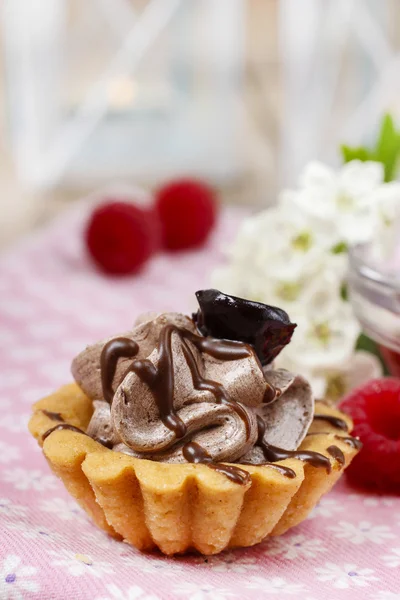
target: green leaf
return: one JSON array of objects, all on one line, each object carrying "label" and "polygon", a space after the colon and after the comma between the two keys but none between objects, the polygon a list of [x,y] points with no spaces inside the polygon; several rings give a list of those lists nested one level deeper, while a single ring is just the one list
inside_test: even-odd
[{"label": "green leaf", "polygon": [[340,149],[341,151],[344,163],[349,162],[353,160],[360,160],[364,162],[370,160],[372,160],[370,150],[366,148],[361,146],[352,148],[346,145],[341,145]]},{"label": "green leaf", "polygon": [[374,148],[369,148],[364,146],[352,147],[345,145],[341,145],[340,149],[344,163],[357,159],[363,161],[371,160],[381,162],[384,168],[384,178],[386,183],[395,179],[398,166],[400,162],[400,130],[397,131],[391,114],[385,114],[382,119],[377,139]]},{"label": "green leaf", "polygon": [[382,120],[380,132],[373,155],[375,159],[384,165],[386,182],[394,180],[395,175],[396,165],[399,157],[400,149],[400,136],[396,131],[392,116],[389,114],[385,114]]},{"label": "green leaf", "polygon": [[363,350],[368,352],[374,355],[378,358],[381,363],[383,370],[385,376],[390,374],[385,362],[383,359],[378,346],[373,340],[363,333],[361,333],[357,341],[356,346],[356,350]]}]

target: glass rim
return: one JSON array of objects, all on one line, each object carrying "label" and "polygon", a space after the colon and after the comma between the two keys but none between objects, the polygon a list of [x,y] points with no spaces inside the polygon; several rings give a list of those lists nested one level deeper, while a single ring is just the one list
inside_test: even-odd
[{"label": "glass rim", "polygon": [[388,290],[400,293],[400,275],[391,275],[390,273],[380,270],[379,267],[366,259],[366,250],[371,246],[368,242],[351,247],[348,254],[350,271],[362,278],[366,280],[380,285]]}]

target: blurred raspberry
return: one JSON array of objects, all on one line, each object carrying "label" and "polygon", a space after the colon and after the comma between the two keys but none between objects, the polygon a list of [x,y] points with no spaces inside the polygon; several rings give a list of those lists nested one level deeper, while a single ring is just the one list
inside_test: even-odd
[{"label": "blurred raspberry", "polygon": [[98,206],[93,212],[88,223],[85,234],[86,243],[89,253],[100,269],[109,274],[132,274],[138,272],[156,250],[159,244],[158,217],[154,210],[142,209],[132,203],[117,201],[110,201]]},{"label": "blurred raspberry", "polygon": [[363,444],[363,448],[348,468],[347,472],[352,482],[385,491],[393,491],[400,492],[400,379],[392,378],[383,378],[373,380],[351,392],[341,403],[341,409],[352,417],[354,424],[352,435],[359,437]]},{"label": "blurred raspberry", "polygon": [[207,239],[216,221],[217,211],[216,193],[207,185],[198,181],[187,179],[172,181],[157,192],[156,205],[160,218],[162,230],[163,247],[171,251],[182,250],[202,245]]}]

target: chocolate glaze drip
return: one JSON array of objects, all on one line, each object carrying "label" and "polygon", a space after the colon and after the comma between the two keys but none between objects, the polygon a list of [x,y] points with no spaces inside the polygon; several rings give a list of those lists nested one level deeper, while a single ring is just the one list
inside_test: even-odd
[{"label": "chocolate glaze drip", "polygon": [[[87,436],[88,434],[79,428],[67,423],[63,422],[48,430],[42,435],[42,442],[53,432],[59,430],[69,430],[77,432]],[[100,438],[93,438],[102,445],[110,449],[112,448],[112,444]]]},{"label": "chocolate glaze drip", "polygon": [[[252,354],[253,350],[250,345],[243,342],[231,340],[224,340],[213,338],[207,338],[194,334],[186,329],[179,329],[173,326],[168,327],[174,327],[175,331],[188,340],[201,352],[204,352],[222,361],[236,360],[248,357]],[[270,383],[266,382],[268,386],[264,394],[264,403],[271,403],[276,397],[280,395],[281,391],[274,388]],[[255,355],[257,359],[259,358]]]},{"label": "chocolate glaze drip", "polygon": [[[229,405],[245,423],[247,436],[250,434],[250,421],[245,407],[239,403],[230,400],[226,391],[222,384],[202,377],[188,342],[194,345],[198,351],[207,353],[217,359],[225,361],[242,359],[250,356],[254,349],[242,342],[204,337],[173,325],[167,325],[162,329],[158,346],[158,363],[157,368],[149,359],[138,359],[133,361],[128,370],[136,373],[139,378],[148,385],[154,397],[162,421],[166,427],[173,431],[178,439],[184,437],[187,432],[186,426],[174,409],[174,381],[173,358],[171,345],[172,333],[177,334],[181,338],[183,352],[192,376],[193,385],[196,390],[206,390],[213,394],[217,402]],[[117,338],[105,344],[101,356],[101,372],[104,398],[111,403],[114,395],[112,384],[115,374],[118,359],[122,357],[134,357],[140,349],[135,342],[126,338]],[[244,484],[251,480],[247,472],[235,466],[213,463],[212,459],[200,445],[194,442],[188,442],[183,449],[183,455],[188,462],[205,464],[215,470],[222,473],[235,483]],[[294,456],[317,466],[331,467],[327,457],[314,452],[288,452],[268,445],[263,442],[265,426],[261,418],[258,418],[259,428],[259,442],[269,462],[273,462]],[[264,402],[271,402],[282,392],[269,385],[264,397]],[[277,465],[272,465],[286,476],[292,478],[297,475],[292,469]],[[260,429],[262,423],[262,434]]]},{"label": "chocolate glaze drip", "polygon": [[183,455],[186,460],[191,463],[207,465],[210,468],[224,475],[233,482],[242,485],[247,484],[251,482],[251,478],[248,472],[233,465],[228,465],[220,463],[213,463],[211,456],[198,444],[195,442],[189,442],[182,448]]},{"label": "chocolate glaze drip", "polygon": [[[357,438],[350,436],[344,437],[346,436],[335,435],[334,437],[339,440],[342,441],[350,446],[355,449],[359,450],[361,449],[363,445],[361,441]],[[320,431],[322,432],[314,432],[308,433],[306,437],[312,436],[325,435],[329,435],[332,433],[330,432],[326,432]]]},{"label": "chocolate glaze drip", "polygon": [[335,445],[332,445],[327,448],[327,452],[337,461],[341,468],[342,467],[343,467],[345,463],[345,459],[344,455],[342,451],[339,447]]},{"label": "chocolate glaze drip", "polygon": [[[204,352],[222,361],[236,360],[249,357],[253,351],[250,345],[243,342],[228,340],[223,340],[212,338],[206,338],[193,333],[188,330],[178,328],[171,325],[169,327],[174,329],[181,337],[190,341],[200,352]],[[267,382],[268,387],[265,392],[263,401],[266,403],[272,402],[282,391],[276,390],[272,385]],[[213,393],[222,402],[228,402],[226,399],[227,395],[222,385],[215,382],[211,383],[219,388],[216,394],[211,388],[197,388],[200,389],[207,389]],[[191,354],[190,350],[186,344],[187,351]],[[193,357],[190,363],[195,364]],[[186,352],[185,359],[188,360]]]},{"label": "chocolate glaze drip", "polygon": [[283,474],[284,476],[289,478],[292,479],[296,478],[296,472],[292,469],[288,467],[271,463],[267,463],[263,466],[267,466],[276,470]]},{"label": "chocolate glaze drip", "polygon": [[55,426],[46,431],[42,436],[42,441],[43,441],[53,432],[59,430],[69,430],[77,432],[83,434],[83,435],[87,435],[84,431],[74,426],[67,423],[62,423],[60,424]]},{"label": "chocolate glaze drip", "polygon": [[296,472],[292,469],[288,467],[267,462],[259,464],[256,464],[248,462],[241,462],[240,464],[252,466],[265,466],[273,469],[279,472],[286,477],[292,479],[296,478]]},{"label": "chocolate glaze drip", "polygon": [[331,467],[329,459],[320,453],[313,451],[288,451],[265,443],[262,448],[267,461],[274,462],[290,458],[295,458],[306,462],[314,467],[325,467],[328,473],[331,471]]},{"label": "chocolate glaze drip", "polygon": [[335,438],[342,441],[350,446],[355,449],[359,450],[361,449],[363,445],[361,441],[357,438],[351,436],[345,437],[337,435],[336,434]]},{"label": "chocolate glaze drip", "polygon": [[344,420],[333,415],[319,414],[315,414],[314,417],[315,420],[320,420],[325,421],[332,425],[333,426],[346,432],[349,430],[348,426],[345,420]]},{"label": "chocolate glaze drip", "polygon": [[276,447],[264,442],[265,426],[263,419],[259,416],[257,416],[258,432],[258,436],[257,443],[262,449],[265,457],[268,462],[275,462],[290,458],[295,458],[306,462],[314,467],[325,467],[328,473],[331,471],[331,465],[329,460],[326,456],[314,451],[290,451]]},{"label": "chocolate glaze drip", "polygon": [[172,329],[182,337],[190,341],[200,352],[204,352],[212,356],[217,359],[224,361],[237,360],[251,356],[253,350],[249,345],[243,342],[231,340],[224,340],[213,338],[207,338],[193,333],[187,329],[179,328],[173,325],[167,325],[166,328]]},{"label": "chocolate glaze drip", "polygon": [[230,401],[223,385],[217,382],[203,378],[200,373],[196,362],[188,345],[184,342],[182,347],[184,355],[192,375],[193,386],[197,390],[210,391],[214,396],[218,403],[222,403],[227,405],[237,412],[245,424],[247,437],[249,437],[251,425],[246,409],[239,403]]},{"label": "chocolate glaze drip", "polygon": [[142,381],[146,383],[152,392],[155,401],[162,421],[167,428],[173,431],[178,439],[184,437],[187,431],[186,426],[179,416],[175,412],[173,403],[174,397],[174,382],[173,359],[171,345],[171,341],[172,333],[175,329],[179,330],[173,326],[165,326],[161,332],[158,347],[158,364],[157,368],[149,359],[138,360],[134,360],[130,368]]},{"label": "chocolate glaze drip", "polygon": [[[185,424],[175,412],[173,404],[174,396],[174,382],[173,359],[171,344],[172,333],[176,333],[180,337],[185,357],[192,374],[195,389],[210,391],[215,397],[217,402],[228,404],[234,409],[245,422],[247,431],[249,435],[250,425],[246,411],[243,406],[238,403],[230,401],[226,391],[222,385],[216,382],[202,378],[198,370],[195,359],[186,341],[191,342],[200,352],[204,352],[220,360],[226,361],[242,359],[250,356],[253,351],[251,347],[244,343],[228,340],[222,340],[202,337],[188,330],[172,325],[167,325],[162,329],[158,346],[158,364],[157,368],[149,359],[142,359],[134,360],[129,369],[137,374],[140,379],[148,385],[153,394],[162,421],[166,427],[173,431],[178,439],[184,437],[187,431]],[[104,394],[108,402],[112,401],[113,393],[111,386],[115,373],[118,358],[125,356],[134,356],[138,350],[138,345],[127,338],[116,338],[105,345],[101,357],[101,368]]]},{"label": "chocolate glaze drip", "polygon": [[102,351],[100,360],[103,395],[104,399],[111,404],[113,399],[114,393],[112,385],[116,370],[118,359],[122,357],[132,358],[137,354],[139,347],[137,343],[129,338],[119,337],[120,338],[115,338],[106,343]]},{"label": "chocolate glaze drip", "polygon": [[52,420],[55,421],[64,422],[64,420],[61,414],[59,413],[54,412],[46,410],[47,409],[42,409],[41,412],[46,416]]}]

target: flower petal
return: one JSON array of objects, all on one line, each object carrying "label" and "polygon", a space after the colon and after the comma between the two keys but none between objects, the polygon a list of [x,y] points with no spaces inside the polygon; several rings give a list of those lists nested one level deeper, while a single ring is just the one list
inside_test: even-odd
[{"label": "flower petal", "polygon": [[307,164],[302,173],[299,182],[301,188],[309,187],[331,189],[336,189],[336,175],[335,171],[323,163],[316,161],[312,161]]},{"label": "flower petal", "polygon": [[382,163],[378,162],[370,161],[363,162],[358,160],[354,160],[344,165],[338,175],[339,187],[341,192],[351,197],[358,198],[369,193],[375,188],[381,185],[384,179],[384,172]]}]

